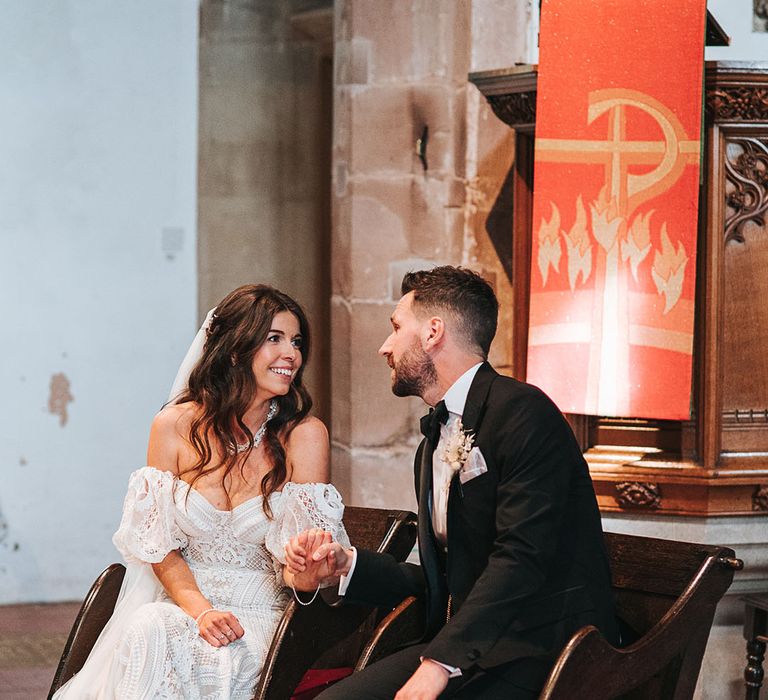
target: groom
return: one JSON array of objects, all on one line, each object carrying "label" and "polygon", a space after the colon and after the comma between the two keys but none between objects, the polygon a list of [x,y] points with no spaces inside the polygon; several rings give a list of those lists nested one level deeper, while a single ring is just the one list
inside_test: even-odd
[{"label": "groom", "polygon": [[322,577],[339,578],[339,593],[348,601],[394,607],[408,595],[422,596],[427,609],[426,632],[422,642],[406,648],[331,687],[320,696],[323,700],[395,697],[399,700],[446,698],[536,698],[555,658],[571,635],[583,625],[594,624],[613,642],[617,642],[608,566],[597,503],[586,464],[568,424],[551,400],[537,388],[499,374],[485,361],[497,324],[498,303],[488,282],[470,270],[447,266],[406,274],[402,284],[402,296],[391,317],[392,331],[379,351],[391,367],[392,391],[398,396],[419,396],[435,409],[422,419],[423,438],[415,457],[420,567],[396,562],[392,557],[363,550],[346,550],[336,543],[321,544],[309,557],[306,532],[288,546],[289,566],[297,572],[297,587],[313,591]]}]

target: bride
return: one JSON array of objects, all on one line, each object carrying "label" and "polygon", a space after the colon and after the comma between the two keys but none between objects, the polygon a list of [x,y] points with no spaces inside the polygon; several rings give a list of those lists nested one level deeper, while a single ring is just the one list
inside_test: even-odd
[{"label": "bride", "polygon": [[166,698],[210,699],[250,699],[275,629],[288,600],[292,577],[284,568],[284,546],[293,535],[314,527],[314,547],[331,538],[348,542],[341,521],[343,506],[337,490],[329,484],[329,438],[324,424],[308,414],[313,403],[301,380],[309,350],[309,328],[304,312],[294,300],[269,286],[247,285],[232,291],[209,316],[180,370],[172,401],[155,418],[151,428],[146,466],[131,474],[120,527],[112,539],[128,565],[117,606],[82,670],[54,694],[54,700]]}]

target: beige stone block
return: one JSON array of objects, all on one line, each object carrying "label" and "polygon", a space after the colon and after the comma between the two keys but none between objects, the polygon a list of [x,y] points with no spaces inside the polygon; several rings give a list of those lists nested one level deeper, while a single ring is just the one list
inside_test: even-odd
[{"label": "beige stone block", "polygon": [[352,505],[381,508],[410,510],[416,512],[417,506],[414,487],[413,466],[413,453],[409,450],[389,450],[383,449],[374,451],[370,450],[353,450],[351,455],[350,474],[350,493],[348,502]]},{"label": "beige stone block", "polygon": [[352,404],[352,365],[353,357],[351,337],[352,320],[349,305],[337,297],[331,297],[331,331],[330,335],[331,345],[331,438],[333,443],[343,446],[348,446],[352,444],[351,420]]},{"label": "beige stone block", "polygon": [[200,3],[200,30],[201,44],[231,41],[246,41],[276,39],[284,30],[279,20],[283,17],[285,3],[273,3],[260,0],[239,0],[235,1],[205,0]]},{"label": "beige stone block", "polygon": [[336,445],[332,445],[331,450],[331,457],[330,482],[337,488],[341,494],[345,504],[352,504],[351,496],[352,492],[351,481],[351,462],[350,453],[347,448]]},{"label": "beige stone block", "polygon": [[[257,141],[275,142],[281,138],[281,123],[288,118],[289,108],[284,96],[266,86],[253,86],[241,89],[230,85],[216,85],[202,88],[199,97],[199,135],[202,142],[210,141],[223,142],[240,145]],[[267,170],[269,164],[261,164]]]},{"label": "beige stone block", "polygon": [[467,120],[466,115],[467,111],[466,98],[467,90],[464,85],[455,92],[451,103],[453,110],[453,118],[455,127],[452,133],[453,139],[453,174],[459,177],[466,177],[467,169],[466,165],[467,145]]},{"label": "beige stone block", "polygon": [[391,331],[390,316],[395,305],[389,304],[353,303],[351,308],[350,359],[351,364],[350,385],[350,403],[354,408],[351,414],[351,444],[356,447],[385,445],[399,447],[410,445],[415,449],[419,427],[419,419],[428,409],[420,398],[396,398],[391,391],[391,371],[384,358],[377,353]]},{"label": "beige stone block", "polygon": [[459,217],[463,219],[463,208],[459,209],[451,206],[451,201],[456,193],[453,179],[429,178],[413,178],[411,186],[409,207],[411,211],[412,223],[409,234],[410,251],[412,255],[444,263],[457,262],[461,259],[460,251],[462,232],[459,238],[458,249],[454,226],[455,213],[459,211]]},{"label": "beige stone block", "polygon": [[371,41],[361,38],[354,38],[348,41],[344,40],[336,42],[334,56],[335,82],[337,86],[348,85],[366,85],[369,81],[369,65],[371,49]]},{"label": "beige stone block", "polygon": [[457,152],[457,145],[464,144],[458,134],[463,132],[462,125],[465,121],[463,92],[450,84],[415,84],[412,89],[412,117],[414,129],[414,140],[420,136],[424,125],[429,127],[426,152],[428,168],[426,172],[431,176],[455,175],[457,162],[463,163],[464,155]]},{"label": "beige stone block", "polygon": [[347,196],[342,198],[336,197],[332,200],[331,263],[331,288],[332,294],[347,299],[351,296],[353,284],[353,274],[351,249],[352,243],[352,207],[353,201],[351,197]]},{"label": "beige stone block", "polygon": [[354,181],[349,187],[352,214],[351,229],[353,284],[351,293],[356,298],[390,298],[391,288],[388,271],[390,261],[415,257],[439,263],[460,261],[463,235],[463,208],[452,207],[462,186],[452,178],[445,180],[415,176],[398,178],[365,178]]},{"label": "beige stone block", "polygon": [[445,245],[443,254],[448,264],[460,265],[464,257],[463,253],[465,245],[465,231],[466,223],[464,210],[456,208],[447,208],[444,212]]},{"label": "beige stone block", "polygon": [[198,256],[201,279],[208,280],[204,287],[202,283],[199,297],[201,308],[209,309],[230,291],[241,284],[260,282],[279,286],[278,263],[278,252],[273,235],[276,230],[279,211],[272,201],[267,199],[256,202],[252,197],[207,197],[198,198]]},{"label": "beige stone block", "polygon": [[381,172],[410,172],[418,161],[414,154],[415,139],[411,108],[411,89],[405,85],[368,87],[356,90],[349,95],[351,112],[349,169],[352,176]]},{"label": "beige stone block", "polygon": [[414,81],[432,79],[465,80],[470,61],[470,0],[455,0],[449,3],[442,0],[417,0],[383,3],[377,0],[356,0],[352,5],[350,24],[352,35],[371,40],[370,81],[380,83],[408,80]]},{"label": "beige stone block", "polygon": [[390,301],[393,306],[398,302],[402,295],[402,282],[405,275],[410,272],[432,269],[440,263],[422,258],[414,258],[416,257],[391,261],[389,264],[389,279]]},{"label": "beige stone block", "polygon": [[391,181],[377,182],[364,181],[354,183],[351,196],[351,263],[352,276],[351,293],[354,298],[375,299],[386,299],[388,295],[388,264],[391,259],[407,256],[410,215],[408,208],[410,184],[406,178]]},{"label": "beige stone block", "polygon": [[200,83],[203,88],[224,85],[240,87],[245,90],[253,90],[274,81],[283,84],[288,84],[291,76],[291,53],[281,50],[275,42],[264,43],[252,40],[247,41],[223,41],[207,44],[201,48],[199,71]]},{"label": "beige stone block", "polygon": [[202,197],[248,196],[258,198],[270,197],[274,190],[274,179],[271,168],[264,165],[277,163],[280,146],[279,142],[270,140],[247,143],[233,143],[223,142],[212,139],[201,139],[199,148],[198,195]]},{"label": "beige stone block", "polygon": [[347,162],[350,156],[349,150],[351,146],[352,104],[352,89],[340,86],[334,88],[333,98],[334,102],[333,113],[333,138],[332,149],[334,162],[340,161]]}]

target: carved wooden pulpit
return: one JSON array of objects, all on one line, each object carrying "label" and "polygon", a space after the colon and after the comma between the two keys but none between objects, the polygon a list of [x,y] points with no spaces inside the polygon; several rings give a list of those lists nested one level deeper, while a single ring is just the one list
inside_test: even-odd
[{"label": "carved wooden pulpit", "polygon": [[[587,458],[602,511],[667,513],[686,516],[768,514],[768,223],[768,63],[707,62],[705,66],[705,124],[703,174],[700,194],[694,349],[693,411],[690,421],[667,421],[575,415],[568,416]],[[516,150],[512,176],[511,260],[501,260],[511,272],[515,303],[512,337],[514,376],[525,380],[532,237],[532,195],[537,73],[532,65],[470,75],[498,117],[516,131]]]}]

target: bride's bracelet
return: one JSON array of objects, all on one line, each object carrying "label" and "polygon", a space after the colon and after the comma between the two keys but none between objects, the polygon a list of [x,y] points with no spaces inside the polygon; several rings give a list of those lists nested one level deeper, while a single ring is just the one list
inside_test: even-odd
[{"label": "bride's bracelet", "polygon": [[293,591],[294,597],[299,604],[303,606],[308,606],[312,604],[315,600],[319,592],[321,585],[319,584],[311,599],[307,602],[302,601],[298,595],[293,582],[291,579],[291,587]]},{"label": "bride's bracelet", "polygon": [[200,613],[195,619],[196,624],[199,626],[200,621],[204,615],[205,615],[210,612],[217,611],[219,610],[215,608],[208,608]]}]

